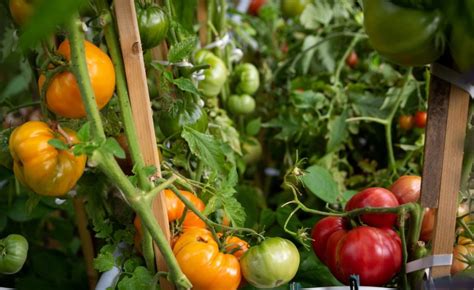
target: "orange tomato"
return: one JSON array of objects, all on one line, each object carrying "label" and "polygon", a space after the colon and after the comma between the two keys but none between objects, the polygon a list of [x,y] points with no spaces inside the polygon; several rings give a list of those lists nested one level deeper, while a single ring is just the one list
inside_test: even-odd
[{"label": "orange tomato", "polygon": [[225,248],[226,252],[230,253],[239,259],[242,257],[245,252],[249,249],[249,245],[247,242],[236,236],[228,236],[225,241],[226,248],[225,246]]},{"label": "orange tomato", "polygon": [[[164,191],[166,197],[167,209],[168,218],[170,222],[180,219],[184,214],[185,204],[175,195],[173,191],[169,190]],[[185,228],[197,227],[204,228],[206,227],[205,223],[193,212],[189,210],[187,210],[185,218],[182,225],[184,229]],[[205,209],[205,205],[202,200],[192,193],[184,190],[179,190],[188,200],[192,202],[195,207],[201,212]]]},{"label": "orange tomato", "polygon": [[217,242],[213,238],[211,232],[205,229],[199,228],[189,228],[179,238],[174,246],[173,251],[180,266],[183,272],[188,278],[192,284],[194,290],[234,290],[238,288],[241,280],[241,274],[239,261],[237,257],[233,255],[220,252]]},{"label": "orange tomato", "polygon": [[[47,143],[52,139],[59,139],[66,143],[65,137],[52,130],[46,123],[38,121],[30,121],[16,128],[10,136],[9,147],[14,163],[13,167],[15,176],[18,180],[38,194],[49,196],[60,196],[65,194],[71,190],[82,175],[85,168],[86,160],[86,155],[76,156],[69,150],[60,150]],[[71,145],[79,142],[74,131],[64,128],[63,129],[68,136],[68,140]]]},{"label": "orange tomato", "polygon": [[34,11],[34,6],[37,1],[25,0],[10,0],[9,2],[9,6],[10,12],[15,23],[16,23],[21,26],[25,24],[30,18]]},{"label": "orange tomato", "polygon": [[[51,82],[46,92],[46,100],[48,109],[61,116],[69,118],[83,118],[86,114],[78,85],[74,76],[71,72],[63,72],[56,75]],[[111,60],[108,55],[92,43],[85,41],[85,51],[87,66],[91,83],[98,108],[101,109],[109,102],[113,95],[115,87],[115,71]],[[67,39],[59,47],[57,52],[68,60],[71,59],[70,45]],[[39,88],[41,89],[45,81],[45,76],[41,75],[38,81]]]},{"label": "orange tomato", "polygon": [[472,240],[462,236],[458,237],[458,244],[454,246],[453,251],[453,261],[451,267],[451,275],[455,275],[455,274],[464,270],[470,265],[466,263],[466,256],[470,258],[474,257],[474,244]]}]

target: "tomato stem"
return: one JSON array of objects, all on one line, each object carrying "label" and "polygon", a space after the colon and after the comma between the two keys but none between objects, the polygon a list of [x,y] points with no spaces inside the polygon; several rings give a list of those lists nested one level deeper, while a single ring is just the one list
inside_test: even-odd
[{"label": "tomato stem", "polygon": [[157,186],[153,188],[153,189],[146,193],[147,198],[150,198],[150,201],[154,199],[157,194],[169,187],[178,179],[178,176],[174,175],[172,175],[168,180],[164,179],[164,181]]},{"label": "tomato stem", "polygon": [[407,218],[407,212],[405,208],[402,208],[399,213],[399,219],[400,237],[402,245],[402,264],[400,273],[402,282],[402,286],[401,289],[404,289],[409,290],[410,288],[407,277],[406,270],[406,266],[408,259],[408,255],[406,238],[405,233],[405,222]]}]

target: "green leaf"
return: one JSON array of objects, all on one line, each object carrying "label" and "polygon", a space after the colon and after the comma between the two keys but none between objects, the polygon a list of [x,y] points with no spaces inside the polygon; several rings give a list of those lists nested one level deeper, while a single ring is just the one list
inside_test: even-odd
[{"label": "green leaf", "polygon": [[324,201],[328,203],[333,203],[337,201],[337,196],[339,195],[337,183],[333,179],[329,172],[325,168],[315,165],[313,165],[305,170],[304,176],[298,177],[305,187],[307,189],[313,194]]},{"label": "green leaf", "polygon": [[327,134],[328,142],[326,148],[326,153],[332,152],[337,150],[338,148],[348,137],[347,123],[346,120],[348,117],[348,111],[345,109],[341,115],[331,119],[328,123],[328,136]]},{"label": "green leaf", "polygon": [[194,37],[189,37],[176,44],[171,46],[168,55],[168,61],[172,62],[173,63],[178,62],[190,56],[190,55],[195,48],[196,46],[196,38]]},{"label": "green leaf", "polygon": [[7,168],[12,168],[12,163],[13,161],[10,153],[9,146],[9,138],[11,134],[12,130],[13,129],[6,129],[2,131],[0,131],[0,165],[2,165]]},{"label": "green leaf", "polygon": [[246,126],[246,132],[248,136],[254,136],[258,134],[261,128],[262,123],[261,122],[261,118],[259,117],[248,122]]},{"label": "green leaf", "polygon": [[[336,280],[329,270],[316,256],[313,251],[300,251],[300,265],[297,273],[294,279],[296,281],[301,281],[306,284],[302,286],[309,287],[337,286],[342,285],[337,279]],[[313,273],[319,273],[316,275]]]},{"label": "green leaf", "polygon": [[48,144],[54,147],[59,150],[68,150],[69,148],[67,144],[61,140],[59,139],[53,138],[55,139],[50,139],[48,142]]},{"label": "green leaf", "polygon": [[303,51],[306,51],[301,60],[301,68],[302,74],[307,74],[308,71],[315,52],[317,48],[317,47],[314,46],[321,40],[318,36],[308,35],[304,40],[302,48]]},{"label": "green leaf", "polygon": [[84,124],[79,130],[77,133],[77,135],[78,139],[82,142],[86,142],[89,140],[90,136],[90,123],[89,121],[85,123]]},{"label": "green leaf", "polygon": [[300,21],[303,26],[307,29],[318,29],[321,25],[326,25],[330,23],[333,17],[333,11],[330,5],[327,1],[323,0],[319,0],[314,2],[314,4],[308,4],[305,8],[303,12],[300,17]]},{"label": "green leaf", "polygon": [[107,271],[111,269],[115,266],[115,261],[111,247],[105,247],[102,248],[98,256],[94,260],[93,264],[95,269],[101,272],[103,272]]},{"label": "green leaf", "polygon": [[153,285],[154,281],[153,276],[145,267],[141,266],[136,268],[131,276],[125,276],[118,284],[118,290],[148,290],[153,289]]},{"label": "green leaf", "polygon": [[19,42],[22,49],[25,50],[36,45],[39,41],[52,34],[53,34],[57,26],[64,26],[65,23],[74,17],[74,14],[78,11],[80,7],[87,3],[87,0],[50,0],[46,1],[37,1],[38,3],[34,10],[35,11],[30,20],[25,26]]},{"label": "green leaf", "polygon": [[172,81],[180,90],[191,93],[197,96],[199,96],[201,95],[197,88],[196,87],[190,79],[181,77],[182,78],[175,79]]},{"label": "green leaf", "polygon": [[268,208],[264,208],[261,213],[260,216],[260,220],[259,222],[263,227],[268,228],[271,226],[272,226],[276,219],[276,215],[274,211]]},{"label": "green leaf", "polygon": [[188,127],[184,127],[181,135],[187,142],[192,153],[198,157],[207,167],[221,175],[226,176],[228,170],[225,165],[226,165],[226,158],[220,145],[220,144],[213,136],[201,133],[193,129]]},{"label": "green leaf", "polygon": [[20,71],[13,79],[9,80],[4,90],[0,93],[1,98],[0,99],[5,98],[9,98],[18,94],[28,89],[28,86],[31,81],[33,74],[30,66],[26,59],[23,59],[20,63],[19,68],[20,66]]},{"label": "green leaf", "polygon": [[[276,213],[276,219],[279,225],[283,228],[287,219],[293,210],[294,209],[289,206],[284,206],[286,207],[281,207],[277,208]],[[293,215],[291,219],[288,221],[287,228],[288,229],[295,232],[299,229],[303,227],[303,225],[296,215]]]},{"label": "green leaf", "polygon": [[125,152],[118,142],[115,138],[109,137],[111,138],[107,138],[107,139],[103,146],[103,149],[111,153],[118,158],[123,159],[127,158],[126,157]]}]

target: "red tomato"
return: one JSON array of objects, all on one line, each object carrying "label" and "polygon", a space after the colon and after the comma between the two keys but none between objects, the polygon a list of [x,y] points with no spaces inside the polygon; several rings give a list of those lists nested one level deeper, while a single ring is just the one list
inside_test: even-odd
[{"label": "red tomato", "polygon": [[400,129],[408,131],[409,130],[413,128],[414,124],[414,119],[412,115],[401,115],[398,120],[398,122]]},{"label": "red tomato", "polygon": [[385,284],[391,280],[396,273],[400,271],[402,260],[402,250],[400,244],[399,238],[393,238],[397,235],[391,229],[385,228],[384,229],[366,226],[362,226],[353,229],[347,232],[341,231],[333,233],[328,242],[328,253],[329,267],[332,273],[343,283],[348,284],[350,275],[355,274],[360,276],[361,285],[368,286],[380,286]]},{"label": "red tomato", "polygon": [[353,69],[357,66],[359,61],[357,53],[354,51],[352,51],[348,56],[345,61],[348,66]]},{"label": "red tomato", "polygon": [[399,203],[399,204],[403,204],[413,202],[417,202],[420,196],[421,182],[421,177],[415,176],[404,175],[399,178],[391,185],[390,190],[396,197]]},{"label": "red tomato", "polygon": [[326,250],[328,243],[328,239],[334,232],[344,230],[347,226],[347,220],[341,217],[325,217],[317,222],[314,226],[312,230],[311,236],[313,240],[312,245],[314,251],[320,260],[324,263],[327,261],[326,256],[327,252]]},{"label": "red tomato", "polygon": [[266,2],[266,0],[252,0],[248,8],[248,13],[252,15],[258,15],[260,9]]},{"label": "red tomato", "polygon": [[[350,211],[358,208],[375,207],[396,207],[400,205],[397,199],[393,193],[386,189],[377,187],[368,188],[354,195],[348,202],[345,209],[346,211]],[[362,214],[361,218],[363,222],[370,226],[379,227],[392,227],[395,225],[397,218],[397,214]]]},{"label": "red tomato", "polygon": [[414,120],[415,126],[419,128],[424,128],[426,127],[427,117],[427,112],[425,111],[418,111],[415,113]]}]

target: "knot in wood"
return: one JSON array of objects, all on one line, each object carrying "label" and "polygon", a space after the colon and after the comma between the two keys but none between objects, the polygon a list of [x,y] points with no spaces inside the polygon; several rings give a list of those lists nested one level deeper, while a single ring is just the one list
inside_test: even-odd
[{"label": "knot in wood", "polygon": [[134,42],[132,46],[132,52],[133,54],[137,54],[141,53],[141,46],[139,42]]}]

